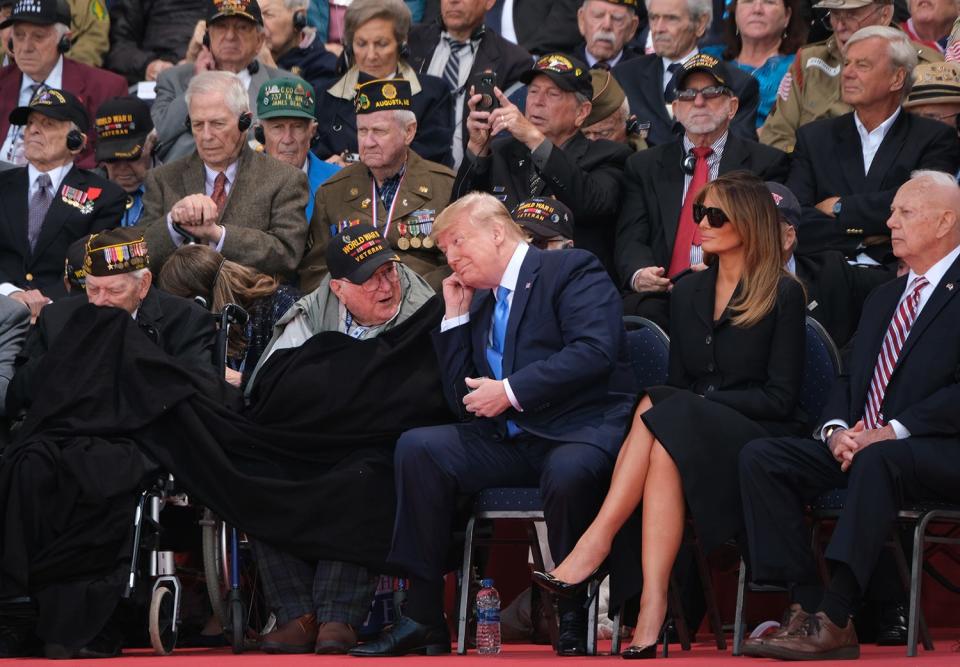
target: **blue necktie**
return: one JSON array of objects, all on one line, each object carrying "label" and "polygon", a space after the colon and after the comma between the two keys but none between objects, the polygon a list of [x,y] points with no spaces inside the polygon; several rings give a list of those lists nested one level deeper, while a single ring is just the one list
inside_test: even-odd
[{"label": "blue necktie", "polygon": [[[508,298],[511,290],[503,286],[499,286],[496,295],[497,300],[492,319],[490,341],[486,349],[486,357],[491,370],[497,380],[503,380],[502,361],[510,309]],[[512,438],[520,434],[522,430],[511,420],[506,420],[508,436]]]}]

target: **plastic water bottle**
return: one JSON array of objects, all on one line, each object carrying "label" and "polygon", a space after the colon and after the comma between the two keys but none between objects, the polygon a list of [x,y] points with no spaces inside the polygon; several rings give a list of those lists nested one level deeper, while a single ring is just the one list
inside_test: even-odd
[{"label": "plastic water bottle", "polygon": [[478,591],[476,600],[477,622],[477,629],[476,644],[478,653],[484,655],[494,655],[499,654],[501,647],[500,614],[500,599],[498,591],[494,587],[494,579],[482,579],[481,584],[482,588]]}]

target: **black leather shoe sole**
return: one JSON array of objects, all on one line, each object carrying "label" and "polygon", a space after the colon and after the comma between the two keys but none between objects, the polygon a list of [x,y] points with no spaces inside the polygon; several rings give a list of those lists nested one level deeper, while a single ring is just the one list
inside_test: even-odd
[{"label": "black leather shoe sole", "polygon": [[314,652],[314,646],[313,642],[305,644],[299,645],[286,644],[274,642],[262,642],[259,647],[261,652],[273,654],[308,654]]},{"label": "black leather shoe sole", "polygon": [[451,646],[448,644],[430,644],[407,649],[380,652],[365,652],[363,645],[349,650],[349,655],[356,657],[395,657],[412,654],[431,656],[451,654]]}]

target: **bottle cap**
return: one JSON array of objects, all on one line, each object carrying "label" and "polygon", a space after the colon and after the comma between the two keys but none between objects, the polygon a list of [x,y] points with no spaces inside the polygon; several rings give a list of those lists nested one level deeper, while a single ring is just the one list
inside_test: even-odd
[{"label": "bottle cap", "polygon": [[482,588],[492,588],[494,585],[494,580],[491,578],[485,578],[480,581]]}]

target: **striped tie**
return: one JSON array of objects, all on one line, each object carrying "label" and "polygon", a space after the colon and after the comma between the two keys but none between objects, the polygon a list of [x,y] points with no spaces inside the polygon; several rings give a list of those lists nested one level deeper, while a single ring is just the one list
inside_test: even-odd
[{"label": "striped tie", "polygon": [[871,381],[864,410],[864,426],[868,429],[879,428],[885,425],[881,409],[886,388],[898,361],[899,355],[917,315],[921,290],[929,283],[924,276],[918,276],[913,280],[911,293],[902,301],[893,317],[886,333]]},{"label": "striped tie", "polygon": [[451,90],[454,95],[458,94],[460,86],[459,82],[460,74],[460,52],[465,48],[470,47],[470,42],[463,42],[454,40],[449,37],[445,37],[450,49],[450,55],[444,68],[443,77],[450,87]]}]

